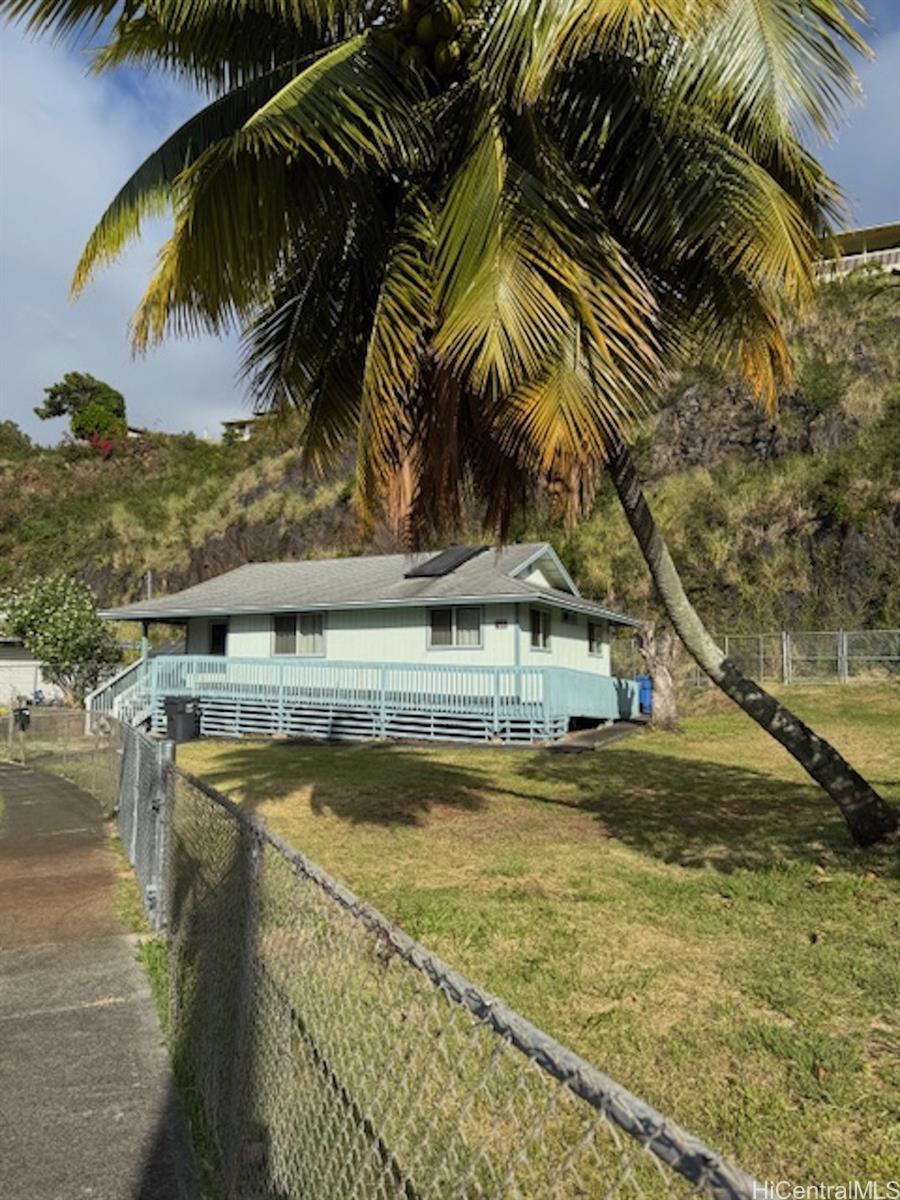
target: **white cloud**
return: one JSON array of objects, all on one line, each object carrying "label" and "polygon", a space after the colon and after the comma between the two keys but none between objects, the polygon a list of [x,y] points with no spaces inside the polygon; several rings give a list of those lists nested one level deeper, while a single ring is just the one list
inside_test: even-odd
[{"label": "white cloud", "polygon": [[238,351],[233,341],[209,339],[171,342],[140,360],[131,359],[126,324],[141,294],[166,229],[160,222],[115,267],[101,272],[76,304],[68,300],[69,283],[78,255],[95,222],[120,185],[151,150],[197,106],[197,99],[185,90],[156,81],[141,81],[140,92],[107,79],[86,76],[82,61],[59,44],[27,40],[19,29],[0,26],[0,300],[0,417],[13,419],[42,440],[52,440],[63,431],[63,422],[41,423],[31,412],[45,388],[70,370],[88,371],[119,388],[125,395],[132,422],[170,430],[216,431],[219,419],[241,413],[246,402],[234,380]]}]

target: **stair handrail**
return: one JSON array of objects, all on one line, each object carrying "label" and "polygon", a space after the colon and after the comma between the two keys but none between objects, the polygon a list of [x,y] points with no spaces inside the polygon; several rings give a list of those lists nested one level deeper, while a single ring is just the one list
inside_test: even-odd
[{"label": "stair handrail", "polygon": [[[138,658],[104,681],[85,696],[84,702],[85,710],[93,712],[102,712],[111,711],[113,702],[123,689],[116,686],[124,679],[136,671],[140,677],[140,669],[147,667],[149,660]],[[108,697],[106,703],[99,703],[104,696]]]}]

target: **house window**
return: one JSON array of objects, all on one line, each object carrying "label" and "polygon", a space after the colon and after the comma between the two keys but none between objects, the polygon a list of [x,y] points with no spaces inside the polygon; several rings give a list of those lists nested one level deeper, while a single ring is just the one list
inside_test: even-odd
[{"label": "house window", "polygon": [[429,610],[429,647],[437,649],[444,648],[481,648],[481,610],[477,607],[461,607],[459,608],[437,608]]},{"label": "house window", "polygon": [[297,619],[295,614],[279,614],[274,617],[274,655],[296,655],[296,631]]},{"label": "house window", "polygon": [[227,622],[211,622],[209,629],[209,654],[213,656],[224,656],[226,652],[228,626]]},{"label": "house window", "polygon": [[274,655],[324,656],[324,618],[322,613],[302,613],[300,614],[279,614],[274,617]]},{"label": "house window", "polygon": [[550,611],[531,608],[530,613],[530,641],[532,649],[548,650],[550,646]]},{"label": "house window", "polygon": [[324,656],[324,624],[323,613],[302,613],[299,618],[298,654],[302,656]]},{"label": "house window", "polygon": [[599,656],[604,653],[605,634],[605,630],[603,625],[599,623],[588,622],[588,631],[589,654]]}]

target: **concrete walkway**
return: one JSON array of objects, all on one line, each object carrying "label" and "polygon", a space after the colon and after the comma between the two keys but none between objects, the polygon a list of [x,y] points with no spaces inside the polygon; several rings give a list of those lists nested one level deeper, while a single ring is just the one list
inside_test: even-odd
[{"label": "concrete walkway", "polygon": [[145,976],[135,959],[135,944],[113,912],[118,864],[107,844],[97,801],[54,775],[0,764],[0,796],[6,811],[0,829],[0,1195],[6,1200],[174,1200],[197,1195],[189,1149],[173,1094],[167,1058]]}]

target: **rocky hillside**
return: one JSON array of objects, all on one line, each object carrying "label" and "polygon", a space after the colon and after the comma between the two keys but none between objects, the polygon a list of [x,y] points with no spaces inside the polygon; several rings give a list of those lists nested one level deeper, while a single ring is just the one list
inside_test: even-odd
[{"label": "rocky hillside", "polygon": [[[900,289],[856,279],[825,288],[815,315],[793,331],[798,386],[783,399],[775,423],[755,408],[741,386],[710,370],[679,379],[636,448],[655,508],[694,597],[710,621],[720,629],[900,624]],[[363,544],[354,520],[349,469],[326,481],[308,479],[287,434],[272,430],[246,444],[210,444],[188,436],[155,435],[129,443],[106,460],[85,447],[35,448],[9,423],[0,422],[0,587],[52,570],[76,571],[88,580],[104,603],[138,597],[146,570],[152,570],[156,590],[176,590],[248,560],[396,549],[386,532]],[[602,487],[590,517],[568,534],[539,510],[523,518],[515,536],[548,536],[559,546],[585,590],[626,610],[648,612],[654,607],[648,579],[609,487]]]}]

